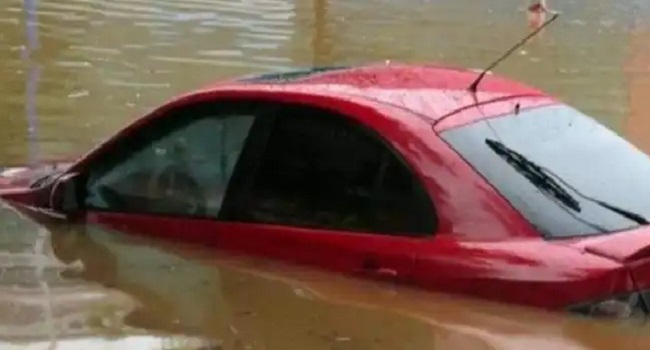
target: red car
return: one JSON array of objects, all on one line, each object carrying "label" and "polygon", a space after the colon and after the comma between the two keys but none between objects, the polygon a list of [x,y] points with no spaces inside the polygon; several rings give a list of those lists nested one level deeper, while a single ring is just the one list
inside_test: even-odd
[{"label": "red car", "polygon": [[73,163],[5,170],[0,197],[36,217],[103,225],[132,233],[211,245],[224,250],[273,258],[408,284],[430,289],[583,314],[613,317],[646,317],[650,303],[650,161],[647,155],[588,116],[532,87],[488,74],[476,91],[469,88],[478,76],[475,71],[436,66],[388,63],[355,67],[333,67],[254,76],[219,83],[175,99],[143,117]]}]

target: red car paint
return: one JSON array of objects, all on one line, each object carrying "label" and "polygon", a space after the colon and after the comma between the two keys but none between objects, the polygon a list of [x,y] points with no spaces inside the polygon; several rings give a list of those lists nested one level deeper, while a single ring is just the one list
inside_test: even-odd
[{"label": "red car paint", "polygon": [[[575,304],[606,299],[612,296],[650,287],[650,228],[598,237],[551,241],[544,240],[533,226],[443,140],[434,131],[438,132],[509,113],[516,108],[524,109],[561,103],[536,89],[496,76],[487,75],[475,95],[465,90],[477,76],[476,72],[429,65],[407,65],[390,63],[325,72],[290,82],[266,83],[231,80],[212,85],[177,98],[137,120],[66,168],[67,173],[83,172],[86,166],[115,141],[148,124],[174,107],[200,102],[250,98],[306,104],[335,110],[357,120],[383,135],[411,166],[436,206],[440,228],[430,237],[416,238],[297,228],[285,226],[239,223],[102,212],[86,212],[85,219],[89,222],[108,226],[132,233],[206,244],[223,249],[318,266],[342,272],[390,280],[432,289],[553,309],[562,309]],[[0,177],[0,197],[26,210],[49,209],[54,183],[34,189],[28,188],[29,180],[41,173],[29,169],[14,181],[11,176]]]}]

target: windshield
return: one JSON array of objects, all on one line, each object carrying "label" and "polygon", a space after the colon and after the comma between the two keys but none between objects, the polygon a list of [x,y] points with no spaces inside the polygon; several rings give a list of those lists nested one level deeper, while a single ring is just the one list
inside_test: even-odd
[{"label": "windshield", "polygon": [[[640,226],[643,220],[634,220],[635,216],[650,218],[650,158],[618,135],[575,109],[565,105],[552,105],[482,121],[443,132],[442,137],[483,176],[530,222],[546,237],[568,237],[615,232]],[[513,155],[524,158],[529,168],[531,163],[544,169],[544,176],[531,180],[532,175],[512,160]],[[612,208],[624,210],[623,215]],[[504,156],[504,150],[508,150],[509,157]]]}]

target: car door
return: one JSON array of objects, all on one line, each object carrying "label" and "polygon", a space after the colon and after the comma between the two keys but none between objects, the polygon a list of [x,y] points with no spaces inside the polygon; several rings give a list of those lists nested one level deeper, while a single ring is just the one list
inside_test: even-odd
[{"label": "car door", "polygon": [[220,215],[222,229],[219,237],[222,245],[260,255],[320,266],[348,273],[362,274],[384,279],[409,281],[418,248],[436,229],[436,218],[432,203],[419,182],[397,153],[375,133],[347,116],[304,105],[276,105],[276,113],[265,122],[266,129],[249,145],[252,151],[242,155],[241,166],[236,169]]},{"label": "car door", "polygon": [[213,245],[223,249],[319,266],[344,272],[402,281],[410,279],[418,246],[435,231],[435,215],[428,197],[400,157],[382,139],[348,117],[303,105],[257,104],[249,102],[227,104],[206,104],[181,108],[130,135],[89,165],[84,176],[83,206],[89,223],[105,225],[122,231]]},{"label": "car door", "polygon": [[87,165],[80,177],[82,185],[82,205],[88,223],[106,225],[119,230],[133,233],[171,238],[189,242],[213,243],[217,242],[217,220],[232,173],[248,140],[261,116],[273,110],[268,105],[251,101],[232,102],[223,101],[219,102],[204,102],[176,108],[143,125],[119,139],[108,149],[100,149],[100,155]]}]

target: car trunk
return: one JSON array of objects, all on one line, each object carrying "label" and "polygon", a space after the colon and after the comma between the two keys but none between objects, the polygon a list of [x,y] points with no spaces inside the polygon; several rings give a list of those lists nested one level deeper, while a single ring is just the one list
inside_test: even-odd
[{"label": "car trunk", "polygon": [[650,290],[650,226],[643,226],[633,230],[614,233],[602,236],[598,236],[579,239],[571,242],[571,245],[585,252],[603,257],[620,263],[628,267],[634,282],[639,291]]}]

